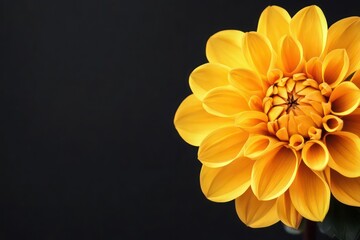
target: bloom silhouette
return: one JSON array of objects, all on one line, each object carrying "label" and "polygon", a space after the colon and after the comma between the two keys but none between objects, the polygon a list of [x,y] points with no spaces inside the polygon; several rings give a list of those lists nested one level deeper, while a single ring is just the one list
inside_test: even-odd
[{"label": "bloom silhouette", "polygon": [[328,29],[327,22],[322,10],[316,6],[309,6],[302,9],[292,17],[283,8],[276,6],[269,6],[262,12],[258,24],[257,31],[245,33],[237,30],[226,30],[218,32],[209,38],[206,47],[206,54],[208,62],[196,68],[191,74],[189,80],[190,87],[193,93],[181,103],[175,115],[174,124],[181,137],[191,145],[198,146],[198,158],[202,164],[200,175],[201,189],[207,198],[216,202],[226,202],[234,200],[237,214],[244,223],[251,227],[265,227],[280,221],[293,228],[298,228],[303,217],[313,221],[322,221],[328,212],[331,195],[344,204],[360,207],[360,28],[360,17],[349,17],[336,22]]}]

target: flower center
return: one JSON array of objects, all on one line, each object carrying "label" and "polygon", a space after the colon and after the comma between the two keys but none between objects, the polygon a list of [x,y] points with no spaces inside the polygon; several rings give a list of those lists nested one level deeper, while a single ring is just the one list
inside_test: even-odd
[{"label": "flower center", "polygon": [[282,75],[276,79],[269,79],[269,81],[273,83],[267,88],[266,95],[263,100],[263,109],[268,117],[268,122],[267,127],[269,132],[283,141],[291,141],[292,136],[298,139],[320,139],[322,130],[323,118],[327,113],[328,105],[328,97],[331,92],[331,88],[325,83],[320,84],[313,79],[309,78],[303,73],[299,73],[289,77],[282,77]]}]

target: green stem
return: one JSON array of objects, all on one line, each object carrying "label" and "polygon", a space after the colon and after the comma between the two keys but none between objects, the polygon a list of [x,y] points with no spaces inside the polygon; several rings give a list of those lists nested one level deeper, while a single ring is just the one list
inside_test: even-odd
[{"label": "green stem", "polygon": [[307,220],[305,224],[305,228],[303,234],[303,240],[316,240],[316,223],[312,221],[308,220]]}]

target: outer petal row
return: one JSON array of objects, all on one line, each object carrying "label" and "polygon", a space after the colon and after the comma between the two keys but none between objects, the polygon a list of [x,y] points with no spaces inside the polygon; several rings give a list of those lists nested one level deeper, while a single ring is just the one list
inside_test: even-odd
[{"label": "outer petal row", "polygon": [[195,97],[194,95],[190,95],[182,102],[176,112],[174,119],[174,124],[179,134],[184,140],[190,144],[198,147],[205,137],[213,131],[221,127],[230,126],[234,124],[234,119],[224,118],[218,117],[210,114],[203,109],[202,102]]},{"label": "outer petal row", "polygon": [[331,191],[335,198],[341,202],[345,204],[353,206],[360,207],[360,177],[354,178],[348,178],[344,176],[333,170],[332,170],[327,169],[330,171],[326,171],[328,179],[329,179]]},{"label": "outer petal row", "polygon": [[270,41],[274,49],[277,50],[278,40],[283,36],[289,34],[289,25],[291,18],[288,12],[284,9],[280,7],[276,6],[269,6],[264,10],[260,16],[258,24],[257,31],[258,32],[266,36]]},{"label": "outer petal row", "polygon": [[216,130],[210,134],[204,139],[200,145],[198,152],[198,157],[201,162],[205,165],[209,167],[221,167],[228,164],[237,158],[240,154],[250,134],[239,128],[233,127],[224,127]]},{"label": "outer petal row", "polygon": [[225,202],[230,201],[236,198],[245,192],[249,187],[250,183],[251,171],[254,161],[248,158],[244,157],[240,157],[229,164],[223,167],[219,168],[210,168],[204,165],[201,170],[200,175],[200,185],[203,192],[206,197],[210,200],[217,202]]},{"label": "outer petal row", "polygon": [[189,80],[189,84],[192,91],[197,98],[201,100],[203,99],[207,92],[217,87],[222,86],[229,84],[228,79],[229,68],[224,65],[213,63],[206,63],[196,68],[190,75]]},{"label": "outer petal row", "polygon": [[296,175],[299,163],[299,160],[295,150],[288,148],[285,146],[281,146],[275,149],[262,156],[262,158],[257,160],[256,161],[253,168],[251,180],[251,186],[254,193],[260,200],[269,200],[277,198],[281,195],[289,188],[293,181]]},{"label": "outer petal row", "polygon": [[325,135],[324,140],[330,155],[329,166],[338,172],[347,177],[360,177],[360,140],[359,136],[349,132],[335,132],[333,133],[329,133]]},{"label": "outer petal row", "polygon": [[242,57],[243,56],[242,45],[243,37],[244,33],[240,31],[236,30],[223,30],[211,36],[208,41],[206,47],[206,55],[210,63],[219,63],[227,66],[231,68],[243,67],[246,66],[246,63]]},{"label": "outer petal row", "polygon": [[327,45],[326,47],[328,52],[334,49],[341,49],[341,48],[345,49],[348,55],[349,59],[349,68],[346,76],[348,76],[360,68],[360,17],[349,17],[341,20],[335,23],[329,28]]},{"label": "outer petal row", "polygon": [[295,15],[291,20],[290,25],[290,31],[292,35],[300,42],[303,48],[304,52],[304,56],[307,61],[313,57],[319,57],[325,49],[328,28],[326,19],[322,11],[319,7],[313,5],[302,9],[298,12]]},{"label": "outer petal row", "polygon": [[295,207],[298,212],[303,216],[308,219],[315,221],[322,221],[325,217],[328,211],[330,203],[330,190],[323,176],[319,174],[314,172],[305,165],[306,164],[301,163],[298,170],[296,177],[293,183],[289,189],[291,200]]},{"label": "outer petal row", "polygon": [[274,224],[280,220],[277,213],[277,208],[276,199],[268,201],[259,201],[252,191],[250,187],[246,192],[236,199],[235,202],[236,211],[238,215],[242,222],[251,227],[257,228],[262,227],[266,227]]}]

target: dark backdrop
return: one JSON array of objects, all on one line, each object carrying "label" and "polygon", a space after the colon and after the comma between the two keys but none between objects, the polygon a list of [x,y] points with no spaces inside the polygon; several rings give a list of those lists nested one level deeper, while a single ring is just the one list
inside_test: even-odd
[{"label": "dark backdrop", "polygon": [[[255,30],[260,13],[268,4],[277,4],[284,7],[292,14],[312,2],[266,1],[117,1],[113,0],[55,1],[8,1],[3,2],[2,46],[1,119],[2,156],[0,160],[0,239],[155,239],[159,237],[169,239],[301,239],[287,234],[280,224],[264,229],[251,229],[242,224],[236,215],[233,202],[218,204],[208,201],[201,193],[198,179],[200,164],[196,159],[196,148],[186,144],[177,134],[172,123],[173,116],[179,104],[190,92],[187,81],[189,73],[196,67],[206,61],[204,51],[207,38],[219,30],[233,28],[245,31]],[[329,25],[338,19],[352,15],[359,15],[359,3],[346,1],[318,3],[327,17]]]}]

